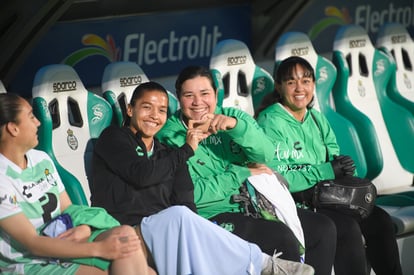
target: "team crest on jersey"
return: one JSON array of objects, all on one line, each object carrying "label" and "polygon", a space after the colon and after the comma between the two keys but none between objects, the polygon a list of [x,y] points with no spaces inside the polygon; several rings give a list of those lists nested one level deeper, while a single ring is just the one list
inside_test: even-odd
[{"label": "team crest on jersey", "polygon": [[230,141],[230,145],[231,151],[233,154],[239,154],[243,151],[242,150],[239,144],[235,143],[232,139],[232,141]]},{"label": "team crest on jersey", "polygon": [[9,202],[12,204],[16,205],[17,203],[17,199],[16,195],[10,195],[9,198]]},{"label": "team crest on jersey", "polygon": [[78,141],[76,137],[74,135],[72,130],[70,129],[68,129],[67,132],[68,136],[67,137],[67,142],[69,146],[72,150],[76,150],[78,147]]},{"label": "team crest on jersey", "polygon": [[136,149],[135,147],[135,152],[137,152],[137,155],[140,157],[144,156],[144,151],[141,147],[141,146],[138,145]]},{"label": "team crest on jersey", "polygon": [[136,150],[138,156],[144,156],[144,152],[142,148],[138,145],[135,150]]},{"label": "team crest on jersey", "polygon": [[4,201],[8,201],[8,202],[13,205],[17,205],[17,198],[15,194],[11,195],[12,194],[3,194],[5,195],[0,195],[0,203],[1,205]]},{"label": "team crest on jersey", "polygon": [[46,180],[50,185],[55,186],[57,185],[57,183],[53,176],[50,172],[50,170],[46,168],[44,172],[46,179]]}]

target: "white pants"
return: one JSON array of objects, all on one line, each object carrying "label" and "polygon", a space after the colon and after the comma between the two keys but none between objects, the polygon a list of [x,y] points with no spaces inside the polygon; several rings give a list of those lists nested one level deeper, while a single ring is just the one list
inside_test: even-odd
[{"label": "white pants", "polygon": [[184,206],[172,206],[158,213],[143,219],[141,223],[141,229],[144,240],[153,256],[157,270],[159,275],[210,275],[214,274],[221,275],[239,275],[244,274],[259,275],[262,268],[262,252],[256,244],[250,243],[244,240],[206,219],[196,214]]}]

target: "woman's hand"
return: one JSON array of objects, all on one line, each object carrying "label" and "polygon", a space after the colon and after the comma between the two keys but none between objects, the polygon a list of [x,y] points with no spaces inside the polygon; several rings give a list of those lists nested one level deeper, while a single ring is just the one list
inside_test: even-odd
[{"label": "woman's hand", "polygon": [[114,233],[116,234],[112,234],[107,238],[106,238],[101,241],[96,242],[100,247],[98,250],[100,254],[99,257],[112,260],[127,257],[131,255],[141,248],[141,242],[139,238],[136,234],[130,235],[123,235]]},{"label": "woman's hand", "polygon": [[68,229],[68,230],[58,236],[56,238],[68,240],[76,242],[85,242],[91,235],[91,228],[87,225],[81,225],[76,227]]},{"label": "woman's hand", "polygon": [[350,176],[354,175],[356,167],[354,162],[350,156],[342,155],[338,155],[340,156],[334,156],[334,159],[330,162],[332,166],[335,176],[335,178],[340,178],[346,176]]},{"label": "woman's hand", "polygon": [[210,120],[207,116],[201,120],[189,120],[188,125],[188,129],[186,139],[186,143],[188,143],[192,148],[194,152],[198,147],[199,142],[206,138],[210,135],[209,131],[211,119]]},{"label": "woman's hand", "polygon": [[198,147],[199,142],[206,138],[210,134],[204,133],[202,130],[195,128],[191,129],[188,129],[186,139],[186,143],[188,143],[192,148],[195,152]]},{"label": "woman's hand", "polygon": [[223,131],[232,129],[236,126],[237,122],[237,119],[233,117],[226,116],[221,114],[208,114],[204,117],[211,120],[209,130],[209,132],[215,134],[219,131],[221,130]]},{"label": "woman's hand", "polygon": [[208,133],[210,129],[211,125],[212,119],[214,116],[213,114],[206,114],[202,119],[198,120],[189,120],[188,123],[188,128],[191,129],[198,129],[205,133]]}]

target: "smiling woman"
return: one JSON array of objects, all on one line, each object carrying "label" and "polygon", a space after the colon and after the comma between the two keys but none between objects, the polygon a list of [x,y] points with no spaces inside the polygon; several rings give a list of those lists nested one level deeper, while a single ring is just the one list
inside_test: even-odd
[{"label": "smiling woman", "polygon": [[[355,172],[355,165],[351,157],[340,154],[340,150],[335,134],[325,116],[313,108],[312,103],[315,86],[314,70],[308,61],[301,57],[292,56],[285,59],[278,65],[276,75],[276,90],[265,99],[262,108],[257,117],[258,124],[263,127],[265,133],[274,143],[276,150],[275,158],[267,164],[283,175],[289,183],[289,189],[297,203],[301,205],[308,211],[313,211],[312,198],[314,188],[320,181],[336,179],[347,181]],[[337,243],[334,266],[336,274],[366,274],[368,260],[376,274],[391,274],[402,275],[398,249],[393,226],[390,215],[376,205],[371,214],[365,219],[361,220],[333,209],[318,209],[317,212],[331,219],[335,224],[337,235]],[[376,230],[381,227],[381,231]]]},{"label": "smiling woman", "polygon": [[104,131],[96,142],[93,163],[92,205],[102,206],[123,224],[134,225],[138,235],[142,236],[151,257],[159,274],[261,274],[265,275],[278,274],[282,265],[301,274],[313,274],[313,269],[307,265],[283,260],[263,253],[257,245],[243,240],[219,226],[196,214],[197,210],[194,203],[193,184],[187,166],[187,160],[194,155],[200,141],[207,137],[207,133],[195,125],[199,125],[199,120],[184,130],[185,142],[180,148],[172,149],[159,142],[154,136],[164,125],[167,118],[168,98],[166,90],[156,82],[145,82],[135,88],[128,107],[128,119],[123,127],[111,126]]},{"label": "smiling woman", "polygon": [[[110,213],[122,223],[137,225],[142,218],[155,213],[174,204],[187,205],[191,210],[196,211],[193,200],[193,186],[187,172],[186,160],[191,156],[201,140],[206,137],[202,130],[196,129],[189,129],[187,133],[187,142],[180,150],[173,151],[160,144],[155,137],[156,133],[163,127],[167,119],[168,101],[168,95],[164,87],[155,82],[146,82],[141,84],[134,90],[127,109],[127,117],[123,127],[113,126],[105,129],[96,143],[93,161],[93,175],[91,191],[92,195],[92,205],[105,207]],[[165,158],[163,162],[155,167],[156,163],[148,162],[148,158],[154,159]],[[153,201],[147,201],[149,198],[157,198],[156,208]],[[172,187],[168,184],[172,179],[175,183]],[[118,171],[123,176],[117,174],[113,171]],[[108,166],[113,168],[108,170]]]},{"label": "smiling woman", "polygon": [[154,142],[153,138],[165,123],[167,118],[168,104],[168,96],[164,89],[153,83],[147,85],[149,91],[144,93],[144,89],[138,89],[136,93],[134,93],[131,99],[131,104],[128,105],[127,114],[127,119],[125,123],[131,130],[135,134],[139,133],[141,135],[147,151],[151,151]]},{"label": "smiling woman", "polygon": [[[97,275],[112,274],[154,274],[153,270],[148,268],[139,239],[131,226],[122,226],[103,209],[77,205],[73,205],[65,189],[53,162],[47,154],[34,148],[38,142],[37,133],[40,123],[34,115],[31,106],[25,99],[11,93],[0,94],[0,195],[2,199],[0,205],[0,247],[1,245],[0,274],[93,274]],[[61,221],[65,220],[65,228],[61,222],[59,230],[50,229],[49,225],[57,221]],[[94,218],[89,214],[93,213]]]}]

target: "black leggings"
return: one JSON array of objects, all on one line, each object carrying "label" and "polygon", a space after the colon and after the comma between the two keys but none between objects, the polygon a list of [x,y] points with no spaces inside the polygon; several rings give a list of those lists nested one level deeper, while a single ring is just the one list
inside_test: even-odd
[{"label": "black leggings", "polygon": [[[275,249],[283,253],[280,257],[284,259],[295,261],[300,261],[300,256],[298,242],[292,231],[283,223],[254,218],[246,216],[241,213],[222,213],[210,219],[228,229],[240,237],[259,246],[263,252],[272,255]],[[298,215],[301,222],[304,233],[306,250],[305,253],[305,262],[314,267],[317,275],[330,275],[334,259],[336,242],[336,233],[335,226],[331,220],[323,215],[318,214],[308,210],[298,209]]]},{"label": "black leggings", "polygon": [[[352,217],[333,210],[321,209],[317,211],[324,214],[332,219],[336,226],[337,234],[337,244],[335,260],[335,275],[347,275],[351,274],[356,275],[365,275],[368,273],[367,266],[367,260],[377,275],[401,275],[402,271],[400,263],[398,247],[396,241],[394,228],[390,216],[382,209],[376,206],[370,216],[359,223]],[[365,247],[364,244],[363,236],[365,240]]]}]

